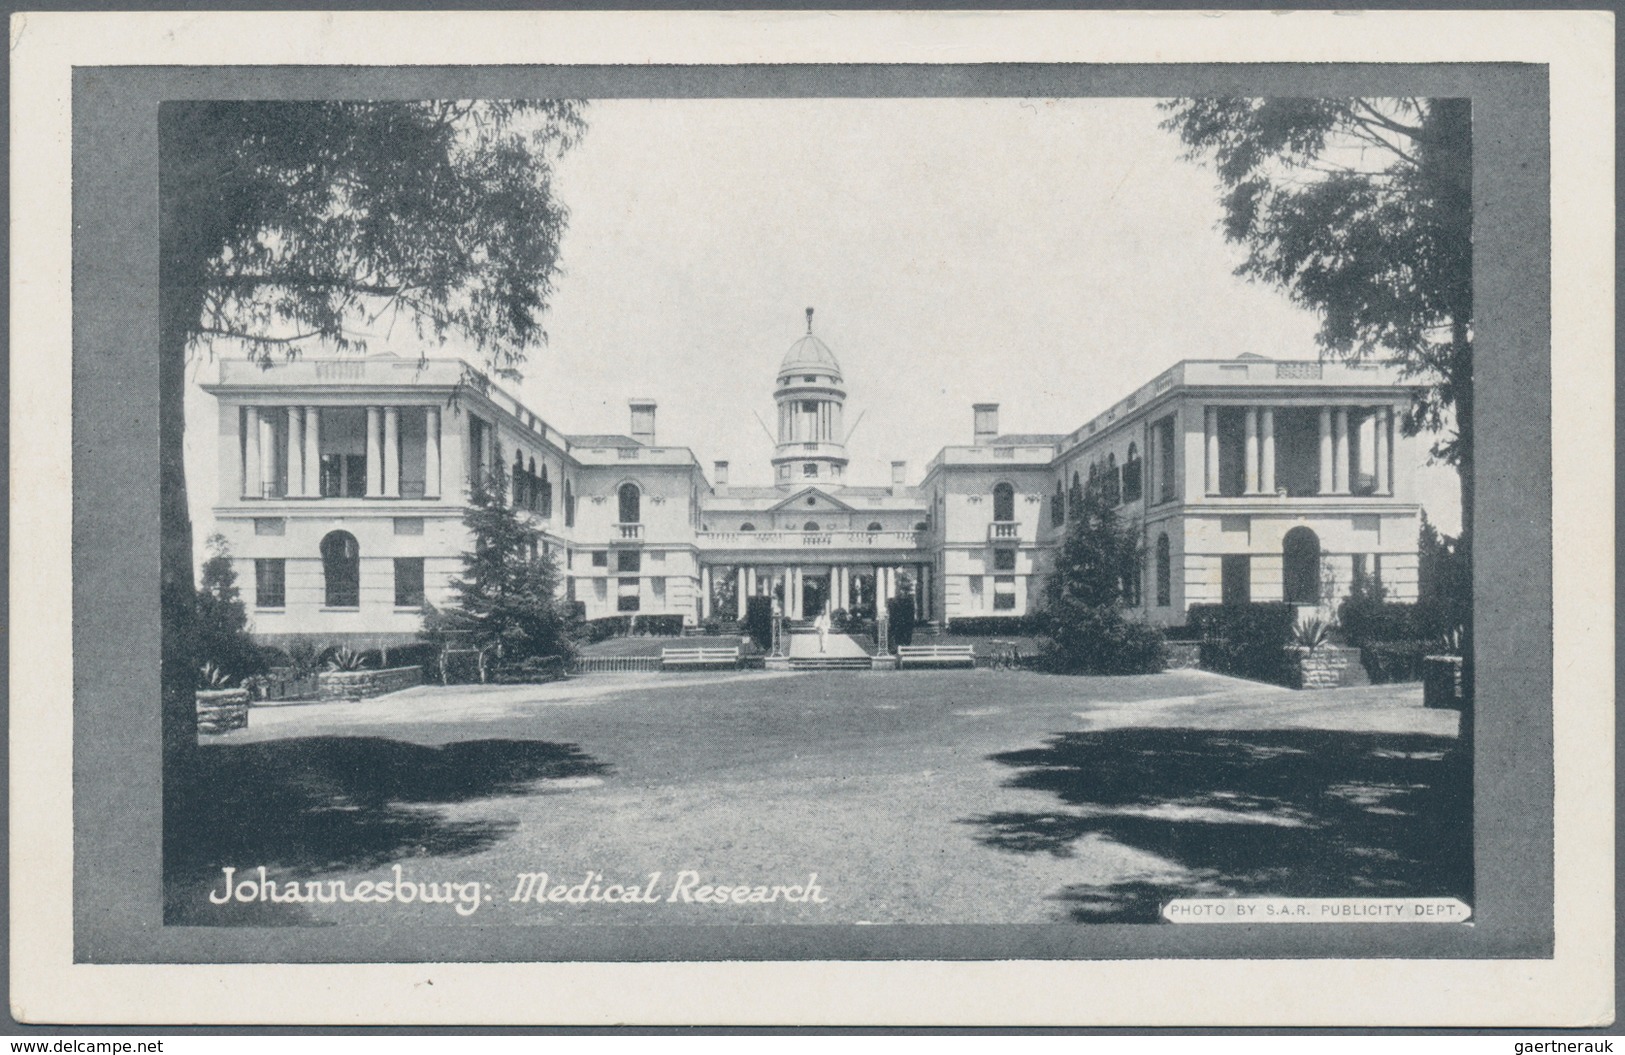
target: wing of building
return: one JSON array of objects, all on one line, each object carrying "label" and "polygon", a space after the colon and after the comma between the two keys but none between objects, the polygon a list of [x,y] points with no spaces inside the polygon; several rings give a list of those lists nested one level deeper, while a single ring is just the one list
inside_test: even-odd
[{"label": "wing of building", "polygon": [[731,487],[726,461],[706,473],[689,448],[658,442],[654,399],[631,399],[628,435],[565,435],[465,363],[384,355],[260,364],[225,359],[208,390],[219,404],[219,478],[214,517],[235,558],[253,568],[247,594],[257,636],[280,644],[299,637],[371,647],[415,640],[424,602],[443,604],[470,541],[462,521],[471,480],[502,465],[511,480],[511,501],[531,518],[562,568],[566,592],[592,618],[629,613],[680,614],[688,624],[742,618],[749,595],[774,595],[792,619],[837,609],[872,611],[878,599],[908,592],[928,619],[1021,616],[1035,610],[1048,562],[1085,487],[1099,488],[1143,536],[1142,561],[1129,600],[1139,615],[1162,625],[1182,624],[1190,604],[1254,600],[1329,607],[1358,575],[1379,579],[1394,600],[1415,600],[1417,585],[1416,443],[1396,427],[1412,391],[1389,367],[1256,358],[1179,362],[1071,433],[1000,435],[996,403],[972,407],[972,443],[943,448],[911,486],[904,463],[894,462],[889,487],[846,485],[845,382],[836,356],[813,332],[810,308],[807,333],[782,358],[772,391],[778,408],[773,487]]}]

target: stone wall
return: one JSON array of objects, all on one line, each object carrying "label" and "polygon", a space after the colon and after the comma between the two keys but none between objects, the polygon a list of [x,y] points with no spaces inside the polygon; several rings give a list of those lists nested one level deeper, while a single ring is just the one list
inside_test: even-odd
[{"label": "stone wall", "polygon": [[1339,687],[1346,683],[1351,666],[1359,663],[1360,649],[1323,646],[1311,650],[1300,647],[1293,647],[1288,650],[1297,655],[1294,687],[1301,689],[1326,689]]},{"label": "stone wall", "polygon": [[248,723],[249,697],[248,689],[204,690],[195,692],[198,733],[214,735],[245,727]]},{"label": "stone wall", "polygon": [[327,671],[319,674],[318,698],[324,701],[369,698],[399,691],[422,684],[422,669],[419,665],[377,671],[369,670],[343,672]]}]

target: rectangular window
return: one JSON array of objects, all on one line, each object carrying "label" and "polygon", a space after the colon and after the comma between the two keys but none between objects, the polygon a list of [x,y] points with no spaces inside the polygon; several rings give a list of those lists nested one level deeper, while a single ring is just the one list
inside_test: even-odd
[{"label": "rectangular window", "polygon": [[973,575],[968,580],[970,599],[970,608],[974,611],[982,611],[984,604],[984,591],[983,576]]},{"label": "rectangular window", "polygon": [[640,580],[636,578],[623,578],[618,581],[617,602],[617,610],[621,612],[637,612],[640,607],[639,584]]},{"label": "rectangular window", "polygon": [[342,496],[347,497],[365,497],[368,471],[366,454],[344,455],[342,474]]},{"label": "rectangular window", "polygon": [[807,478],[816,478],[817,474],[817,467],[816,463],[805,463],[803,467],[803,475]]},{"label": "rectangular window", "polygon": [[641,571],[641,552],[637,550],[620,550],[618,554],[618,561],[617,570],[623,573]]},{"label": "rectangular window", "polygon": [[994,550],[994,569],[998,571],[1014,571],[1016,564],[1016,551],[1012,549],[1001,549]]},{"label": "rectangular window", "polygon": [[994,611],[1010,611],[1016,609],[1016,593],[1015,576],[995,576],[994,583]]},{"label": "rectangular window", "polygon": [[1158,488],[1161,501],[1171,501],[1175,496],[1175,461],[1174,418],[1168,417],[1159,422],[1156,427],[1158,431],[1157,449],[1159,453],[1159,475]]},{"label": "rectangular window", "polygon": [[666,581],[664,577],[652,577],[650,581],[652,593],[657,600],[663,600],[666,586]]},{"label": "rectangular window", "polygon": [[260,608],[281,608],[285,606],[285,561],[281,559],[255,559],[255,605]]},{"label": "rectangular window", "polygon": [[259,536],[285,536],[285,518],[254,518],[255,535]]},{"label": "rectangular window", "polygon": [[1366,579],[1367,573],[1367,563],[1366,554],[1352,554],[1352,584],[1362,586],[1367,585]]},{"label": "rectangular window", "polygon": [[394,563],[395,605],[399,607],[422,607],[424,600],[424,558],[395,558]]},{"label": "rectangular window", "polygon": [[1221,599],[1224,604],[1245,604],[1250,602],[1250,557],[1246,555],[1226,555],[1221,557]]},{"label": "rectangular window", "polygon": [[608,564],[608,555],[607,551],[593,551],[592,556],[592,566],[596,568],[607,568]]},{"label": "rectangular window", "polygon": [[420,517],[393,517],[394,534],[398,536],[423,536],[425,527],[425,519]]}]

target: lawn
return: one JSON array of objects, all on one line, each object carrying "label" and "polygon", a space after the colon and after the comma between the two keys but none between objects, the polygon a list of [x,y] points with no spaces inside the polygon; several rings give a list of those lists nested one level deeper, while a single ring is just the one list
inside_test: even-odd
[{"label": "lawn", "polygon": [[206,740],[200,753],[204,786],[166,854],[166,919],[179,923],[378,922],[376,905],[211,905],[205,895],[227,867],[265,867],[277,878],[373,880],[397,864],[421,878],[479,878],[500,894],[523,872],[633,878],[695,869],[713,883],[793,883],[815,872],[828,900],[820,904],[509,905],[505,892],[467,919],[436,905],[392,906],[387,918],[451,924],[613,924],[1154,922],[1159,901],[1172,896],[1469,895],[1471,815],[1454,785],[1455,712],[1424,710],[1415,685],[1299,693],[1193,671],[1099,679],[977,669],[973,671],[601,675],[538,686],[428,686],[373,700],[254,709],[247,729]]}]

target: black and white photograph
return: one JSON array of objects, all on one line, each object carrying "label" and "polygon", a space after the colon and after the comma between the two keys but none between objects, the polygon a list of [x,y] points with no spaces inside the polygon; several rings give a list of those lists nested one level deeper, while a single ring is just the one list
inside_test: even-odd
[{"label": "black and white photograph", "polygon": [[[1554,354],[1554,84],[1541,62],[1185,64],[915,60],[605,64],[76,66],[72,76],[72,696],[71,952],[73,965],[966,963],[1231,960],[1292,971],[1327,962],[1552,961],[1563,880],[1554,794],[1559,551],[1559,402],[1576,374]],[[1611,721],[1611,699],[1574,697],[1572,721]]]}]

